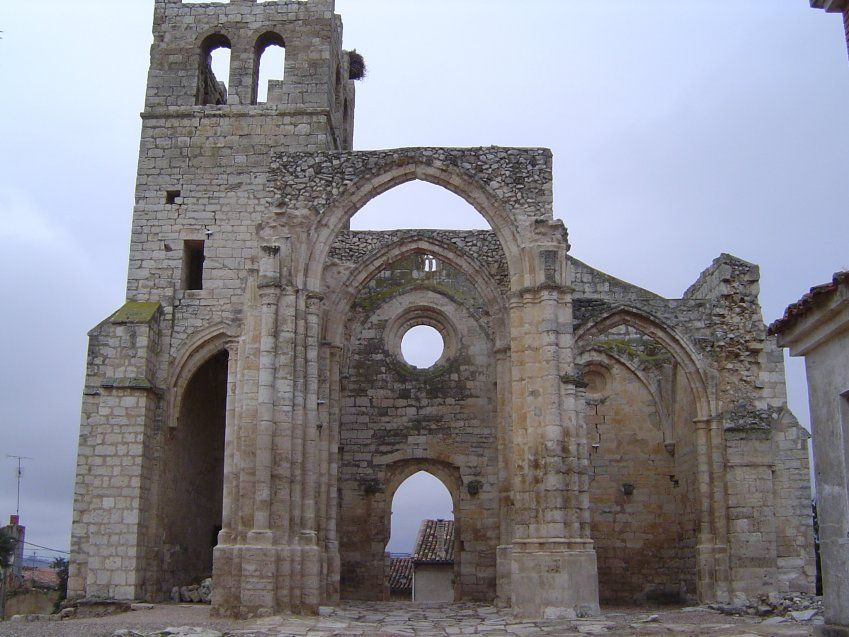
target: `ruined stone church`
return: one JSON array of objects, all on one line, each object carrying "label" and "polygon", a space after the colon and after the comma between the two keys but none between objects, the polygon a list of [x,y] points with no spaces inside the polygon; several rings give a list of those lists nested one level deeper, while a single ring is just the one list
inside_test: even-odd
[{"label": "ruined stone church", "polygon": [[[440,479],[452,495],[455,515],[454,598],[511,605],[518,617],[553,617],[596,614],[600,602],[711,601],[775,591],[812,591],[814,572],[807,435],[787,408],[782,353],[766,332],[758,304],[759,268],[729,255],[720,255],[680,298],[668,299],[607,275],[571,257],[566,228],[552,213],[552,153],[543,148],[423,148],[353,151],[356,57],[345,51],[333,0],[241,0],[204,4],[155,0],[154,32],[139,159],[126,304],[91,331],[80,433],[72,537],[70,597],[165,600],[173,587],[214,575],[214,611],[243,618],[285,611],[311,612],[346,599],[388,600],[387,545],[393,492],[406,478],[424,469]],[[348,220],[369,201],[412,179],[439,185],[465,200],[489,222],[489,231],[413,230],[354,232]],[[422,324],[439,330],[445,351],[430,369],[407,364],[399,346],[407,331]],[[270,84],[266,103],[258,101],[259,56],[269,46],[285,46],[285,78]],[[211,52],[221,47],[231,50],[229,86],[219,83],[210,66]]]}]

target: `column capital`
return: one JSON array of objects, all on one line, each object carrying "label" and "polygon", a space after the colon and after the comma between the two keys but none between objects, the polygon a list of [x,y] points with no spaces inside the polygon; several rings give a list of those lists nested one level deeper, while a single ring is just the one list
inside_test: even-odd
[{"label": "column capital", "polygon": [[697,430],[706,430],[710,429],[713,425],[721,420],[721,416],[715,415],[712,416],[696,418],[692,420],[693,424],[695,425]]},{"label": "column capital", "polygon": [[544,283],[539,285],[527,287],[508,292],[511,308],[515,302],[539,302],[546,299],[544,297],[551,297],[574,293],[574,288],[567,285],[561,285],[553,283]]},{"label": "column capital", "polygon": [[584,380],[582,375],[575,373],[577,374],[564,374],[560,376],[561,383],[572,386],[578,389],[585,389],[590,385]]}]

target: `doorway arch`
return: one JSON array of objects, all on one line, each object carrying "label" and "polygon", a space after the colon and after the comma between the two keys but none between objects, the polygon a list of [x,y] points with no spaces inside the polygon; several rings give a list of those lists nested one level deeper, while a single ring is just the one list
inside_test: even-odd
[{"label": "doorway arch", "polygon": [[[458,581],[459,565],[455,558],[456,535],[454,518],[455,494],[451,493],[445,483],[433,474],[423,469],[412,474],[386,495],[390,496],[390,538],[385,551],[390,557],[390,574],[396,567],[394,563],[398,559],[411,562],[410,599],[414,602],[453,602],[455,598],[454,585]],[[390,599],[396,599],[398,594],[390,581]]]},{"label": "doorway arch", "polygon": [[167,597],[173,587],[194,585],[213,574],[213,550],[217,543],[223,516],[224,466],[229,355],[224,348],[208,356],[204,362],[192,365],[189,377],[180,383],[179,412],[175,417],[175,426],[166,428],[164,435],[164,454],[160,478],[159,517],[161,521],[157,538],[161,552],[160,595]]}]

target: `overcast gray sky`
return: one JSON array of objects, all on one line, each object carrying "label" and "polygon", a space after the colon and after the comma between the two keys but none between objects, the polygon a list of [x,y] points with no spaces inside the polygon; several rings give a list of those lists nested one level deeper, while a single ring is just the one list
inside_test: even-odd
[{"label": "overcast gray sky", "polygon": [[[356,145],[358,149],[410,146],[547,146],[555,152],[556,213],[568,226],[575,256],[611,274],[668,296],[678,296],[718,254],[725,251],[762,265],[762,304],[768,323],[812,285],[829,280],[833,271],[849,267],[847,249],[849,182],[845,175],[849,145],[849,70],[840,17],[809,9],[807,0],[426,0],[337,0],[346,25],[345,46],[364,53],[370,73],[358,86]],[[0,4],[0,287],[3,357],[0,366],[0,422],[3,454],[28,455],[21,507],[30,542],[67,549],[87,331],[123,302],[135,173],[153,10],[153,0],[41,0]],[[372,227],[434,225],[438,209],[454,220],[454,197],[414,184],[379,198],[357,220]],[[0,456],[0,517],[14,512],[14,464]],[[790,367],[791,405],[804,423],[808,421],[803,373],[798,362]]]}]

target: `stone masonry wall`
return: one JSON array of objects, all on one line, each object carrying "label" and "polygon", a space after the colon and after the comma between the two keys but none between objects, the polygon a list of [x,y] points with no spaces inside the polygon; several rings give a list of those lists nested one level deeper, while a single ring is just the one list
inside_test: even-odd
[{"label": "stone masonry wall", "polygon": [[[598,553],[599,567],[599,589],[601,601],[611,603],[635,603],[682,600],[682,583],[689,581],[691,595],[694,587],[692,573],[681,567],[693,565],[681,562],[681,540],[678,527],[681,507],[678,502],[678,494],[686,495],[677,483],[675,459],[664,447],[664,435],[655,403],[647,389],[635,375],[622,365],[611,365],[597,394],[591,384],[587,402],[587,422],[590,433],[592,473],[590,496],[593,512],[592,529]],[[624,485],[633,485],[633,493],[626,495]]]},{"label": "stone masonry wall", "polygon": [[[413,471],[428,470],[445,483],[454,498],[458,547],[455,570],[456,599],[492,600],[496,593],[522,617],[597,613],[595,536],[605,595],[620,600],[699,595],[706,600],[809,585],[812,561],[804,433],[786,409],[781,355],[764,331],[758,303],[758,268],[726,254],[717,259],[681,299],[665,299],[569,259],[567,230],[553,218],[552,155],[548,149],[424,148],[353,152],[354,90],[333,0],[207,3],[155,0],[153,43],[142,133],[125,307],[92,331],[82,417],[72,537],[71,595],[160,599],[182,577],[206,572],[214,543],[215,612],[246,616],[282,611],[309,612],[344,595],[379,599],[386,595],[384,554],[393,492]],[[349,218],[372,198],[414,178],[437,184],[463,197],[489,221],[493,232],[400,231],[385,233],[349,233]],[[441,330],[447,354],[432,370],[414,370],[400,359],[400,338],[418,323]],[[268,104],[256,104],[258,55],[268,42],[286,45],[285,79],[270,85]],[[612,391],[607,401],[586,393],[577,361],[592,355]],[[209,53],[222,45],[232,51],[226,95],[209,67]],[[216,422],[207,445],[193,443],[201,422]],[[202,286],[188,280],[191,266],[202,269]],[[215,477],[204,483],[190,479],[198,471]]]},{"label": "stone masonry wall", "polygon": [[[662,299],[646,291],[599,272],[571,258],[576,290],[576,326],[588,325],[621,307],[636,309],[678,331],[703,358],[703,364],[714,371],[716,399],[727,434],[726,447],[728,469],[721,486],[728,499],[728,536],[732,585],[735,591],[750,595],[771,590],[811,590],[813,559],[809,485],[803,477],[809,466],[805,441],[808,435],[786,409],[783,357],[773,338],[767,337],[758,302],[759,274],[757,267],[730,255],[720,255],[680,299]],[[675,454],[683,452],[679,440]]]},{"label": "stone masonry wall", "polygon": [[158,304],[131,304],[90,332],[89,356],[82,411],[72,527],[71,550],[76,559],[71,561],[69,591],[72,596],[96,596],[131,599],[146,587],[146,562],[152,550],[146,539],[155,518],[146,495],[154,486],[153,466],[155,461],[152,445],[156,424],[157,399],[155,386],[151,382],[160,344],[159,338],[161,313]]},{"label": "stone masonry wall", "polygon": [[[379,274],[358,294],[349,324],[351,345],[347,378],[343,384],[341,427],[341,526],[347,531],[342,537],[342,596],[361,599],[381,599],[385,597],[382,553],[389,538],[388,522],[393,494],[388,471],[393,462],[409,460],[425,471],[441,465],[452,468],[447,486],[456,497],[458,599],[492,599],[495,592],[495,550],[498,543],[498,490],[495,403],[493,388],[495,373],[491,339],[482,301],[464,274],[441,262],[435,271],[426,272],[421,254],[394,263]],[[400,357],[398,340],[406,329],[422,321],[445,331],[446,354],[431,370],[416,370]],[[412,313],[396,336],[390,325],[411,308],[435,309],[438,318]],[[480,490],[472,495],[467,486],[475,482]]]}]

